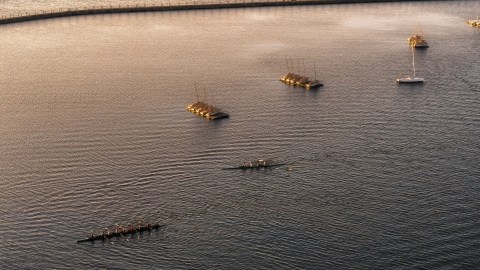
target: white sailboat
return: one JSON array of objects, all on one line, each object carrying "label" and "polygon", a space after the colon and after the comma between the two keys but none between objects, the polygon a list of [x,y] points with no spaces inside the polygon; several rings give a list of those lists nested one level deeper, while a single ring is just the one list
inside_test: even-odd
[{"label": "white sailboat", "polygon": [[422,83],[426,80],[424,78],[416,77],[415,65],[414,52],[414,48],[412,45],[412,56],[413,62],[412,60],[413,68],[413,77],[397,78],[397,83]]}]

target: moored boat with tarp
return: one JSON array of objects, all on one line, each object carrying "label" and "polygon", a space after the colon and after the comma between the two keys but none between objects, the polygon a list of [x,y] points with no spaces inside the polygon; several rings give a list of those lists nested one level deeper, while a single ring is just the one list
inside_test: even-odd
[{"label": "moored boat with tarp", "polygon": [[415,35],[408,38],[407,41],[409,44],[415,48],[427,48],[429,47],[428,42],[424,39],[423,34],[422,27],[419,25],[418,25],[414,28],[416,28],[416,33]]},{"label": "moored boat with tarp", "polygon": [[470,20],[466,23],[468,24],[475,27],[480,27],[480,21],[478,17],[478,14],[477,17],[475,20]]},{"label": "moored boat with tarp", "polygon": [[[229,117],[228,113],[221,111],[221,109],[210,104],[205,101],[201,101],[199,100],[198,91],[195,83],[195,88],[196,92],[197,100],[196,102],[188,106],[187,105],[187,110],[198,115],[205,117],[208,119],[216,119]],[[204,87],[204,91],[205,99],[206,101],[206,91]]]},{"label": "moored boat with tarp", "polygon": [[[284,76],[280,78],[280,82],[281,81],[287,84],[304,87],[308,89],[318,87],[323,85],[320,81],[316,79],[316,72],[315,61],[314,64],[314,72],[315,76],[313,80],[311,80],[308,76],[296,74],[294,68],[293,61],[291,58],[290,61],[286,58],[288,73]],[[298,68],[299,72],[304,74],[306,73],[304,60],[302,61],[303,63],[303,72],[301,71],[300,66],[300,62],[301,61],[297,60]]]}]

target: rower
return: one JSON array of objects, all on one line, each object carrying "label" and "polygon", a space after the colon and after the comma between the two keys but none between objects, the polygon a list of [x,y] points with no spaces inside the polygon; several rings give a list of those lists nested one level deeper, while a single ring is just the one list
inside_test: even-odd
[{"label": "rower", "polygon": [[90,236],[91,240],[92,239],[94,238],[94,234],[92,229]]},{"label": "rower", "polygon": [[133,232],[134,230],[134,228],[131,224],[130,226],[130,232]]},{"label": "rower", "polygon": [[116,224],[116,229],[115,227],[116,233],[117,234],[119,234],[119,225]]},{"label": "rower", "polygon": [[150,229],[150,224],[148,222],[146,225],[147,230],[148,229]]},{"label": "rower", "polygon": [[138,229],[141,230],[141,221],[139,221],[138,224]]}]

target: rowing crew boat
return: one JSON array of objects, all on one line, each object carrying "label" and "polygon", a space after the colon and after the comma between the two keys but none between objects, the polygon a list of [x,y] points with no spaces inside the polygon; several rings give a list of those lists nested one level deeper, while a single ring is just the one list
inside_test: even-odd
[{"label": "rowing crew boat", "polygon": [[148,225],[136,227],[130,227],[129,229],[125,230],[119,230],[116,232],[108,232],[106,233],[102,232],[102,234],[94,236],[92,232],[89,238],[76,241],[78,242],[76,243],[87,242],[89,241],[92,242],[96,240],[103,240],[108,239],[114,237],[122,236],[125,237],[125,235],[131,234],[144,231],[150,231],[165,226],[165,224],[160,225],[157,223],[154,225]]},{"label": "rowing crew boat", "polygon": [[260,159],[254,162],[245,162],[243,163],[239,166],[234,167],[222,168],[222,170],[244,169],[266,168],[285,165],[284,163],[275,163],[271,160],[266,160]]},{"label": "rowing crew boat", "polygon": [[248,166],[239,165],[241,166],[234,167],[222,168],[222,170],[226,170],[243,169],[250,169],[261,168],[265,168],[279,166],[286,165],[282,163],[283,164],[278,163],[280,164],[273,164],[265,166],[266,165],[261,165],[255,166],[257,165],[252,166],[246,165]]}]

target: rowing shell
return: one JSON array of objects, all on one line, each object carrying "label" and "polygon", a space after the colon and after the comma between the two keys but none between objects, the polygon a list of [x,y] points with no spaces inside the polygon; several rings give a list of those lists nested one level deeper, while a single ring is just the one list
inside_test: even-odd
[{"label": "rowing shell", "polygon": [[260,164],[257,166],[258,165],[246,166],[241,166],[225,168],[222,168],[222,170],[226,170],[243,169],[254,169],[265,168],[279,166],[286,165],[284,164],[272,164],[266,165]]},{"label": "rowing shell", "polygon": [[136,228],[135,230],[123,232],[115,233],[117,232],[112,232],[109,234],[98,235],[93,237],[94,238],[90,237],[86,239],[78,240],[77,243],[86,242],[91,241],[92,242],[96,240],[103,240],[108,239],[114,237],[131,234],[138,232],[146,231],[150,231],[154,229],[157,229],[161,227],[165,226],[165,224],[159,225],[160,224],[156,224],[149,227],[141,227],[140,229]]}]

